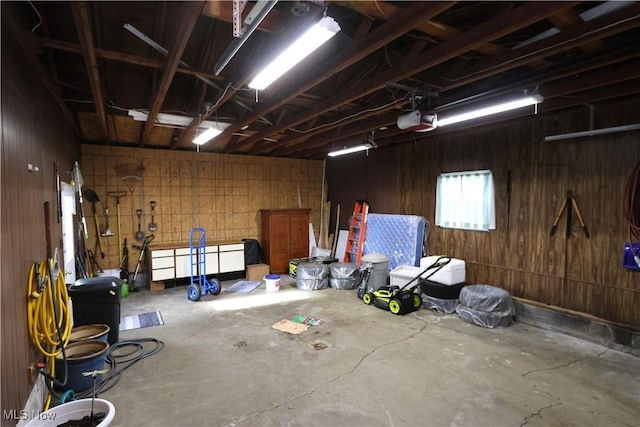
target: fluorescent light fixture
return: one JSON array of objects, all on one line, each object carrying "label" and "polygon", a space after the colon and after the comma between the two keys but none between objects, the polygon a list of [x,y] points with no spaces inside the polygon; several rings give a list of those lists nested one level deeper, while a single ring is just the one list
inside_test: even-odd
[{"label": "fluorescent light fixture", "polygon": [[438,116],[437,126],[440,127],[464,121],[491,115],[540,103],[544,99],[540,96],[536,95],[537,96],[530,96],[516,100],[507,102],[500,104],[482,108],[464,113],[455,115],[442,117]]},{"label": "fluorescent light fixture", "polygon": [[626,125],[621,126],[590,130],[571,133],[555,135],[547,136],[545,137],[545,141],[555,141],[576,138],[593,136],[607,134],[637,130],[640,130],[640,123],[636,124]]},{"label": "fluorescent light fixture", "polygon": [[248,85],[252,89],[263,90],[315,50],[335,35],[341,29],[338,23],[332,18],[327,16],[323,18],[300,37],[257,75]]},{"label": "fluorescent light fixture", "polygon": [[197,145],[202,145],[204,144],[216,136],[222,133],[222,131],[216,128],[208,128],[208,129],[199,135],[195,138],[194,138],[192,142]]},{"label": "fluorescent light fixture", "polygon": [[351,147],[335,151],[328,153],[328,156],[333,157],[344,155],[356,152],[368,150],[373,148],[373,144],[368,143],[360,145]]},{"label": "fluorescent light fixture", "polygon": [[[192,142],[197,145],[202,145],[221,133],[225,129],[231,124],[221,122],[205,120],[200,123],[196,132],[201,131],[202,133],[195,138]],[[157,114],[155,125],[161,126],[172,127],[185,128],[189,126],[194,119],[191,117],[162,113]],[[134,121],[139,121],[146,122],[148,118],[148,113],[143,111],[133,110],[129,110],[128,115],[133,117]]]},{"label": "fluorescent light fixture", "polygon": [[[156,125],[172,126],[177,127],[187,127],[193,121],[193,117],[185,116],[163,113],[159,113],[156,118]],[[209,128],[216,127],[214,128],[224,129],[231,124],[215,121],[205,120],[200,123],[199,128]],[[146,122],[148,117],[148,112],[136,110],[129,110],[128,115],[132,117],[136,121]]]}]

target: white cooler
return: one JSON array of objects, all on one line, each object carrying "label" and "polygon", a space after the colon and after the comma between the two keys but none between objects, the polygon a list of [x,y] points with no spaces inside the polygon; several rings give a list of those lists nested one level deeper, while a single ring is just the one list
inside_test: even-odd
[{"label": "white cooler", "polygon": [[[451,258],[450,262],[441,269],[431,276],[428,280],[434,282],[449,286],[464,283],[466,270],[465,263],[463,260]],[[441,256],[431,256],[422,258],[421,257],[419,270],[416,275],[434,263]],[[423,277],[432,273],[435,269],[435,268],[428,271]]]}]

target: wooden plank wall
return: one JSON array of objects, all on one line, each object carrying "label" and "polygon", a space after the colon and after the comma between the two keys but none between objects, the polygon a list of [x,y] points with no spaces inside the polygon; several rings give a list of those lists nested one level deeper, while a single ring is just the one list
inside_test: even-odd
[{"label": "wooden plank wall", "polygon": [[[375,169],[382,196],[370,187],[367,195],[381,204],[372,203],[371,212],[424,215],[431,223],[429,249],[431,254],[446,254],[467,261],[467,282],[486,283],[505,288],[515,296],[592,315],[606,320],[640,329],[640,274],[621,268],[623,243],[627,240],[627,224],[622,211],[623,188],[629,173],[640,158],[640,133],[631,132],[545,143],[544,136],[588,129],[589,118],[587,107],[567,113],[533,118],[513,124],[479,128],[465,135],[445,137],[426,136],[420,141],[373,150],[367,158],[339,158],[328,162],[329,198],[334,203],[353,203],[362,181],[345,181],[346,173]],[[495,181],[497,230],[489,232],[475,232],[435,228],[435,190],[438,173],[478,169],[492,169]],[[639,122],[640,100],[612,102],[596,106],[594,129]],[[550,236],[550,229],[568,190],[572,190],[592,238],[586,239],[574,212],[570,239],[565,238],[567,211],[563,215],[554,236]],[[346,228],[348,212],[341,219],[342,228]],[[506,190],[509,175],[511,179],[510,196]],[[568,273],[564,279],[565,260]],[[393,183],[394,191],[389,190],[389,183]]]},{"label": "wooden plank wall", "polygon": [[[31,389],[28,373],[29,364],[42,359],[31,347],[27,331],[27,285],[29,269],[35,260],[46,260],[47,250],[45,238],[44,203],[49,202],[52,247],[60,247],[61,228],[56,219],[56,199],[53,161],[57,162],[64,179],[65,171],[70,171],[74,160],[79,159],[79,144],[65,122],[64,117],[28,65],[23,62],[22,56],[10,42],[11,38],[3,25],[2,31],[1,146],[2,164],[1,168],[2,190],[1,215],[1,302],[2,410],[22,410]],[[28,163],[38,167],[39,172],[28,172]],[[16,421],[3,418],[2,425],[14,425]]]}]

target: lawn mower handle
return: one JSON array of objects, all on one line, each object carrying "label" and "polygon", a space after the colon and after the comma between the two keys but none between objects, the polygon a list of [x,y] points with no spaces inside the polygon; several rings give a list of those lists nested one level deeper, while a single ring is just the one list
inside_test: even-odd
[{"label": "lawn mower handle", "polygon": [[445,256],[440,256],[438,259],[415,277],[405,284],[402,289],[408,288],[410,284],[417,280],[421,278],[421,276],[431,269],[436,268],[435,271],[432,272],[426,277],[422,280],[427,280],[441,269],[451,261],[451,257]]}]

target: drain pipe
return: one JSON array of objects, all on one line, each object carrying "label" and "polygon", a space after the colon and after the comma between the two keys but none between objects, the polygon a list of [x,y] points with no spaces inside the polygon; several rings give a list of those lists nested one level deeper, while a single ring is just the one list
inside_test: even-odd
[{"label": "drain pipe", "polygon": [[253,14],[256,9],[260,8],[254,20],[247,27],[241,37],[234,40],[223,54],[214,67],[214,74],[217,76],[231,60],[259,25],[266,16],[273,8],[277,2],[277,0],[273,0],[269,1],[258,1],[250,13]]}]

